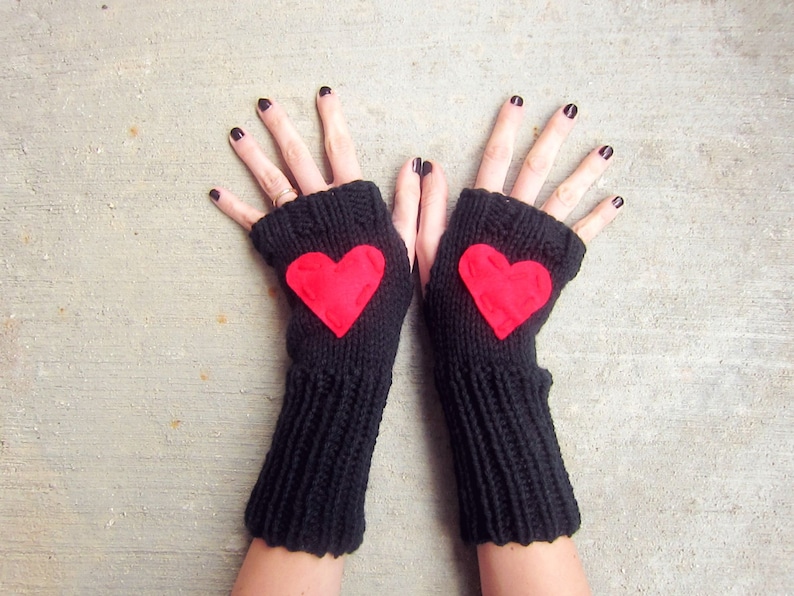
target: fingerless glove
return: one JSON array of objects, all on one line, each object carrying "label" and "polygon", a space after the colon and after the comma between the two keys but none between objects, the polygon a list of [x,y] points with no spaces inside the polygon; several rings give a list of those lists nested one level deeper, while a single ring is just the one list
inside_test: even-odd
[{"label": "fingerless glove", "polygon": [[435,379],[450,433],[459,496],[461,535],[466,542],[505,544],[512,541],[525,545],[575,533],[581,523],[578,508],[562,459],[548,405],[551,374],[536,364],[535,336],[545,322],[564,285],[576,275],[585,252],[584,244],[568,227],[535,208],[506,196],[481,190],[464,190],[440,244],[426,291],[425,312],[435,356]]},{"label": "fingerless glove", "polygon": [[372,454],[389,388],[402,322],[413,294],[408,254],[376,186],[372,182],[359,181],[291,201],[255,224],[250,234],[254,245],[269,265],[273,266],[293,312],[287,330],[287,352],[292,361],[286,376],[284,401],[267,457],[245,511],[245,523],[253,536],[263,538],[267,544],[322,556],[328,552],[336,556],[354,551],[362,542],[365,527],[364,502]]}]

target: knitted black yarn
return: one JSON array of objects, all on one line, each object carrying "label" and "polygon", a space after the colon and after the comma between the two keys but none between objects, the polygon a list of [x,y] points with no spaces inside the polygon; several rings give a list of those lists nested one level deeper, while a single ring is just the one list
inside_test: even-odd
[{"label": "knitted black yarn", "polygon": [[[535,337],[550,313],[564,285],[576,275],[585,252],[584,244],[568,227],[535,208],[511,198],[481,190],[464,190],[441,242],[426,291],[425,312],[435,353],[435,379],[449,428],[458,487],[462,539],[468,542],[505,544],[512,541],[525,545],[537,541],[552,541],[560,536],[574,534],[580,523],[579,509],[562,459],[547,401],[552,379],[550,374],[536,364]],[[479,310],[458,272],[459,259],[467,248],[479,243],[490,245],[505,255],[510,263],[528,260],[540,262],[550,272],[553,292],[548,302],[503,340],[499,340]]]},{"label": "knitted black yarn", "polygon": [[[323,192],[297,198],[256,223],[250,233],[254,246],[275,270],[293,311],[287,331],[287,350],[292,362],[287,374],[284,402],[269,452],[246,509],[245,522],[253,537],[262,537],[267,544],[321,556],[329,552],[335,556],[354,551],[361,544],[365,527],[364,500],[372,454],[389,388],[402,323],[412,296],[412,281],[405,245],[396,231],[377,187],[371,182],[357,181]],[[288,264],[308,252],[322,252],[336,262],[361,243],[377,247],[385,257],[385,270],[379,287],[350,330],[340,339],[307,307],[285,282]]]}]

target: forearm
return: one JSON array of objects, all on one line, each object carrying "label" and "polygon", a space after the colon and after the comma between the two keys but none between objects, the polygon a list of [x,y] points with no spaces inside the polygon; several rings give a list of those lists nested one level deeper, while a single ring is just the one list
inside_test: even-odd
[{"label": "forearm", "polygon": [[583,596],[591,593],[575,544],[571,538],[563,536],[552,542],[536,542],[526,546],[515,543],[498,546],[492,543],[478,545],[477,550],[483,596]]},{"label": "forearm", "polygon": [[320,596],[340,594],[344,561],[344,557],[333,558],[330,554],[320,558],[305,552],[292,552],[282,547],[271,548],[261,539],[255,538],[251,544],[232,591],[232,596],[287,596],[291,595]]},{"label": "forearm", "polygon": [[614,218],[625,200],[614,195],[603,200],[594,210],[568,228],[563,224],[588,188],[607,167],[614,150],[608,145],[592,150],[572,175],[537,209],[533,208],[562,142],[574,126],[578,108],[570,103],[556,111],[525,159],[512,190],[504,185],[522,115],[523,98],[515,95],[503,104],[487,146],[473,188],[462,193],[448,227],[444,232],[447,187],[441,168],[423,167],[420,228],[417,240],[417,254],[425,299],[425,313],[434,349],[436,383],[449,427],[457,480],[463,540],[477,544],[483,594],[590,594],[571,535],[579,526],[578,507],[563,463],[547,402],[551,376],[537,366],[534,338],[546,320],[563,287],[576,275],[585,251],[584,243],[597,235]]}]

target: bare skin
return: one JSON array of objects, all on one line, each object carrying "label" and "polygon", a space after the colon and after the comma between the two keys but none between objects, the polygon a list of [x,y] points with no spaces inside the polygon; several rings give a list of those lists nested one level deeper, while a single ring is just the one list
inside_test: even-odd
[{"label": "bare skin", "polygon": [[[479,545],[477,550],[483,594],[487,596],[584,595],[591,593],[574,542],[568,537],[561,537],[551,543],[540,542],[528,545],[510,544],[501,547],[491,543]],[[506,194],[534,206],[561,145],[575,125],[575,118],[568,118],[563,107],[556,111],[525,159],[514,186],[509,193],[505,193],[505,180],[513,155],[516,136],[523,117],[523,107],[508,100],[502,107],[484,153],[474,187]],[[417,257],[423,291],[426,286],[442,234],[446,226],[447,185],[443,169],[433,162],[430,168],[425,167],[420,187],[411,187],[410,192],[419,193],[421,210],[417,243]],[[601,154],[612,154],[600,148],[592,151],[574,172],[552,194],[539,208],[562,222],[567,218],[590,187],[607,168],[610,161]],[[570,226],[586,242],[592,241],[616,216],[623,201],[612,195],[603,200],[585,217]]]},{"label": "bare skin", "polygon": [[254,538],[250,546],[231,593],[234,596],[249,596],[332,595],[340,593],[344,564],[344,557],[335,558],[329,554],[321,558],[308,553],[292,552],[282,547],[273,548],[269,546],[260,538]]},{"label": "bare skin", "polygon": [[[324,130],[326,151],[333,173],[333,182],[327,183],[285,113],[276,102],[260,103],[259,115],[278,145],[298,188],[294,189],[286,175],[277,168],[248,133],[230,135],[230,144],[251,171],[275,209],[303,194],[307,195],[363,178],[336,93],[320,93],[316,99]],[[577,595],[591,593],[574,543],[569,537],[562,537],[551,543],[533,543],[528,546],[484,544],[477,547],[483,593],[487,595]],[[392,219],[405,244],[411,261],[416,253],[422,288],[426,286],[441,236],[446,228],[447,184],[443,170],[437,162],[425,162],[423,176],[417,176],[415,160],[409,160],[401,169],[397,179]],[[339,594],[345,558],[322,557],[270,547],[259,538],[253,540],[232,591],[233,595],[262,594]],[[525,159],[515,184],[508,195],[534,205],[563,142],[574,126],[576,119],[568,117],[561,107],[553,116]],[[474,187],[504,193],[505,178],[513,155],[516,136],[523,117],[523,106],[514,101],[507,101],[502,107],[486,147]],[[610,163],[602,148],[593,150],[539,209],[563,222]],[[591,241],[615,218],[623,200],[611,195],[570,227],[586,242]],[[216,186],[214,203],[247,232],[266,213],[241,201],[228,190]]]},{"label": "bare skin", "polygon": [[[302,195],[308,195],[363,178],[352,139],[345,122],[338,95],[324,87],[315,99],[324,130],[326,152],[334,179],[328,184],[288,117],[279,104],[270,100],[259,101],[257,112],[275,140],[298,188],[294,188],[286,175],[274,165],[251,135],[241,129],[233,129],[229,141],[235,152],[252,173],[274,210]],[[319,557],[304,552],[292,552],[282,547],[272,547],[260,538],[254,538],[251,544],[232,591],[233,596],[256,595],[327,595],[340,593],[345,557],[334,558],[330,555]],[[405,243],[412,267],[414,260],[419,198],[419,194],[396,192],[392,221]],[[217,207],[248,232],[266,213],[242,201],[225,188],[215,187],[210,194]],[[407,186],[406,178],[419,179],[410,162],[398,174],[398,186]]]}]

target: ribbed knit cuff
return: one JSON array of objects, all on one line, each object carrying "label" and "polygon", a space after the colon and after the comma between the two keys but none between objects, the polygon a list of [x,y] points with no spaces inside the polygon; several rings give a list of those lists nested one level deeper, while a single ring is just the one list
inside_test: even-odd
[{"label": "ribbed knit cuff", "polygon": [[499,545],[515,542],[525,545],[538,541],[552,541],[562,535],[570,536],[578,529],[580,522],[578,507],[561,455],[547,401],[551,378],[548,372],[537,367],[527,369],[491,362],[460,362],[452,364],[442,361],[436,363],[435,376],[450,434],[458,486],[461,537],[471,543],[493,542]]},{"label": "ribbed knit cuff", "polygon": [[[287,374],[284,402],[270,449],[246,509],[245,522],[253,536],[262,538],[270,545],[322,556],[328,552],[336,556],[355,550],[361,543],[365,525],[364,500],[372,454],[391,381],[391,372],[399,341],[401,325],[412,296],[412,282],[406,248],[374,183],[359,181],[309,196],[299,197],[256,223],[250,234],[256,248],[275,269],[292,310],[287,332],[287,350],[292,362]],[[339,318],[346,318],[347,325],[339,327]],[[354,315],[348,307],[355,302]]]},{"label": "ribbed knit cuff", "polygon": [[391,380],[390,364],[385,363],[382,370],[353,370],[337,367],[321,370],[292,366],[288,373],[284,402],[270,450],[246,508],[245,523],[253,537],[262,537],[269,546],[283,546],[292,551],[304,551],[320,557],[328,553],[338,556],[356,550],[362,542],[365,528],[364,505],[371,459]]},{"label": "ribbed knit cuff", "polygon": [[[535,208],[506,196],[481,190],[464,190],[442,239],[426,292],[425,311],[435,355],[435,379],[450,431],[458,487],[462,538],[468,542],[521,543],[548,541],[575,532],[580,522],[578,508],[562,459],[547,401],[552,376],[536,364],[535,335],[546,321],[564,285],[576,275],[585,251],[584,244],[568,227]],[[513,308],[516,303],[536,304],[522,315]]]}]

